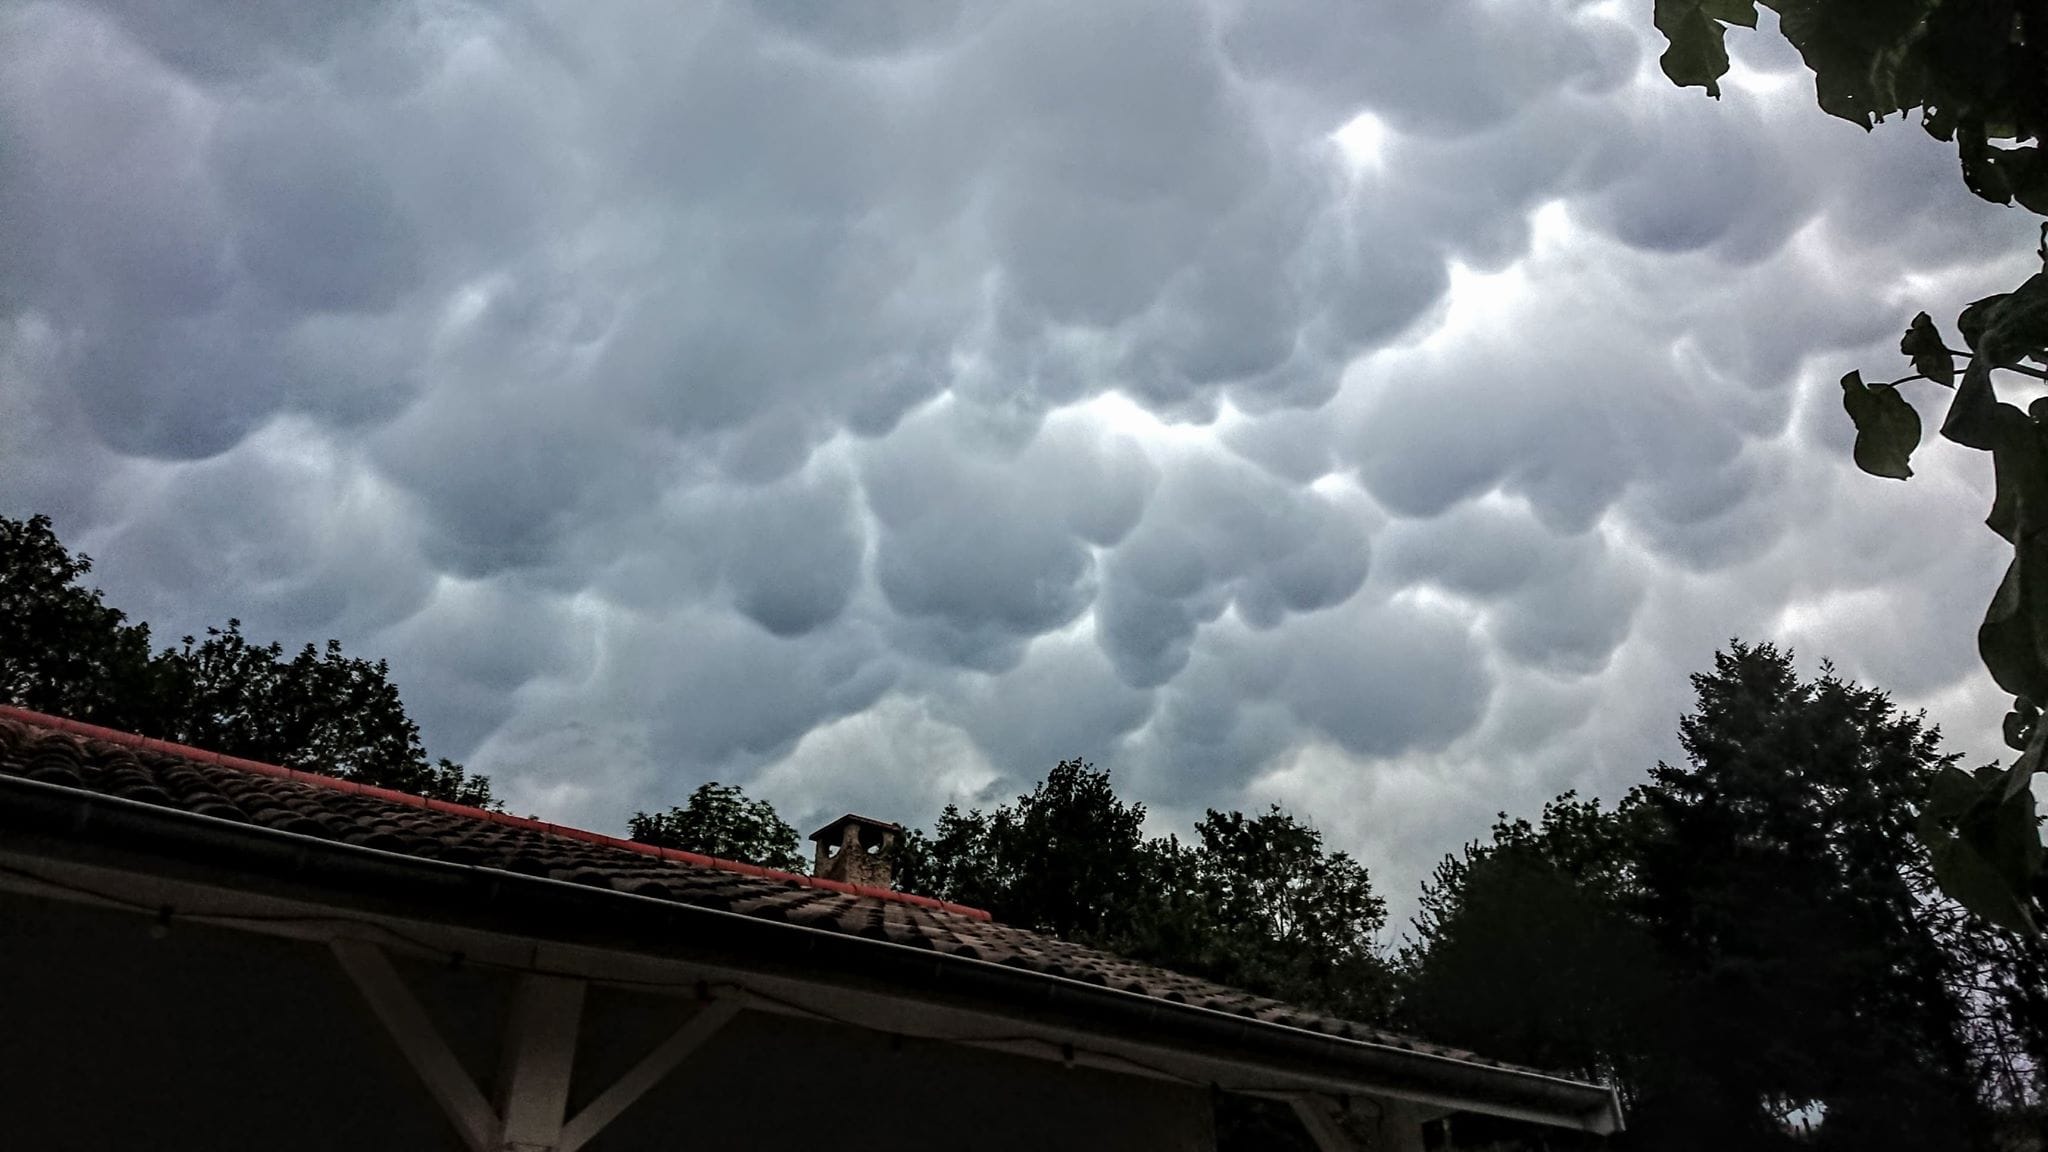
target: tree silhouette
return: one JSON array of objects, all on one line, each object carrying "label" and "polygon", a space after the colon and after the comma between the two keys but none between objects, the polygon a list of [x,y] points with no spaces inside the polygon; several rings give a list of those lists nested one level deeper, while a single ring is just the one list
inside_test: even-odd
[{"label": "tree silhouette", "polygon": [[0,701],[214,750],[460,803],[493,806],[489,780],[445,758],[430,762],[385,664],[347,656],[337,641],[305,646],[287,659],[282,645],[250,643],[234,619],[199,640],[185,636],[180,647],[151,654],[150,631],[104,603],[103,593],[78,584],[92,570],[90,557],[68,553],[44,515],[21,521],[0,517]]},{"label": "tree silhouette", "polygon": [[1403,1020],[1424,1034],[1507,1058],[1609,1079],[1632,1108],[1627,1146],[1665,1150],[1792,1146],[1783,1117],[1811,1105],[1825,1115],[1814,1138],[1823,1148],[1985,1148],[1992,1111],[2032,1103],[2039,1085],[2018,1083],[2043,1032],[2035,942],[1966,917],[1932,885],[1930,856],[1911,831],[1936,779],[1952,765],[1924,718],[1899,712],[1884,693],[1842,680],[1829,669],[1804,680],[1774,646],[1735,644],[1694,680],[1696,709],[1681,721],[1682,764],[1661,765],[1613,811],[1563,795],[1536,821],[1501,819],[1489,839],[1443,861],[1425,889],[1413,943],[1404,953]]},{"label": "tree silhouette", "polygon": [[631,839],[661,846],[793,872],[805,870],[797,830],[780,818],[770,802],[748,798],[739,787],[712,781],[699,786],[682,806],[673,807],[664,813],[637,812],[628,820]]}]

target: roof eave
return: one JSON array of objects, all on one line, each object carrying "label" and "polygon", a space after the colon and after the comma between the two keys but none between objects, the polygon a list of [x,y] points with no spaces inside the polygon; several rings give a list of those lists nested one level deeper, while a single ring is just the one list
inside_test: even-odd
[{"label": "roof eave", "polygon": [[[544,935],[567,942],[648,954],[676,954],[678,943],[790,975],[816,978],[820,973],[1022,1008],[1119,1028],[1193,1051],[1226,1054],[1263,1067],[1404,1088],[1472,1110],[1596,1132],[1619,1131],[1622,1111],[1610,1088],[1327,1034],[974,959],[554,879],[406,855],[247,824],[53,784],[0,775],[0,822],[43,832],[38,844],[52,852],[120,853],[223,873],[251,890],[317,892],[386,913],[430,904],[441,919],[483,928]],[[262,859],[282,865],[273,871],[248,867]]]}]

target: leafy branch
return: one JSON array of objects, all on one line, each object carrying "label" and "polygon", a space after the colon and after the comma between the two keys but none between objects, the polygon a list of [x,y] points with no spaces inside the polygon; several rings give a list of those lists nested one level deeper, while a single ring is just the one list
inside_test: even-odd
[{"label": "leafy branch", "polygon": [[[1999,373],[2048,382],[2048,316],[2048,224],[2038,251],[2044,268],[2013,290],[1970,303],[1954,321],[1965,348],[1950,348],[1928,312],[1915,315],[1899,346],[1914,372],[1897,380],[1867,384],[1859,371],[1842,377],[1843,404],[1857,430],[1853,458],[1860,469],[1882,477],[1906,480],[1923,431],[1920,415],[1898,387],[1924,379],[1953,390],[1939,430],[1944,439],[1991,455],[1996,487],[1987,525],[2013,548],[2013,557],[1978,630],[1979,652],[1993,679],[2014,698],[2002,735],[2018,756],[2008,768],[1943,769],[1917,821],[1941,888],[1970,910],[1998,924],[2033,935],[2043,927],[2043,849],[2031,783],[2048,755],[2048,725],[2039,722],[2048,699],[2048,397],[2022,408],[1998,395]],[[1965,186],[1983,199],[2048,216],[2048,4],[2027,0],[1760,0],[1814,74],[1817,100],[1823,111],[1870,129],[1890,115],[1917,110],[1928,134],[1955,145]],[[1730,63],[1724,40],[1729,27],[1758,28],[1759,0],[1654,0],[1654,22],[1669,42],[1660,64],[1673,82],[1718,96]]]}]

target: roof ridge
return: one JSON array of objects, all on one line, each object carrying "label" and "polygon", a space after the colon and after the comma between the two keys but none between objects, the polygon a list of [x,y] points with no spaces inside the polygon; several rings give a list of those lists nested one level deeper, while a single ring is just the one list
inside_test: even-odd
[{"label": "roof ridge", "polygon": [[431,798],[392,789],[230,755],[1,703],[0,718],[108,743],[366,797],[618,849],[671,862],[783,882],[887,902],[944,911],[983,921],[993,920],[985,910],[918,895],[759,866],[738,861],[644,843],[592,831]]}]

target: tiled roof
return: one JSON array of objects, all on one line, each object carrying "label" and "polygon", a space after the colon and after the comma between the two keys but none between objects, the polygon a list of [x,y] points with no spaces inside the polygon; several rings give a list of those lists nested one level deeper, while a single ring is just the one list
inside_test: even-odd
[{"label": "tiled roof", "polygon": [[796,925],[824,932],[877,939],[1321,1033],[1496,1067],[1511,1067],[1459,1050],[1440,1047],[992,921],[985,912],[942,902],[700,856],[165,743],[0,705],[0,777],[17,777],[282,831],[417,857],[538,876]]},{"label": "tiled roof", "polygon": [[879,828],[901,834],[906,831],[903,825],[896,823],[849,812],[827,823],[809,835],[807,839],[814,841],[828,839],[831,832],[849,823]]}]

